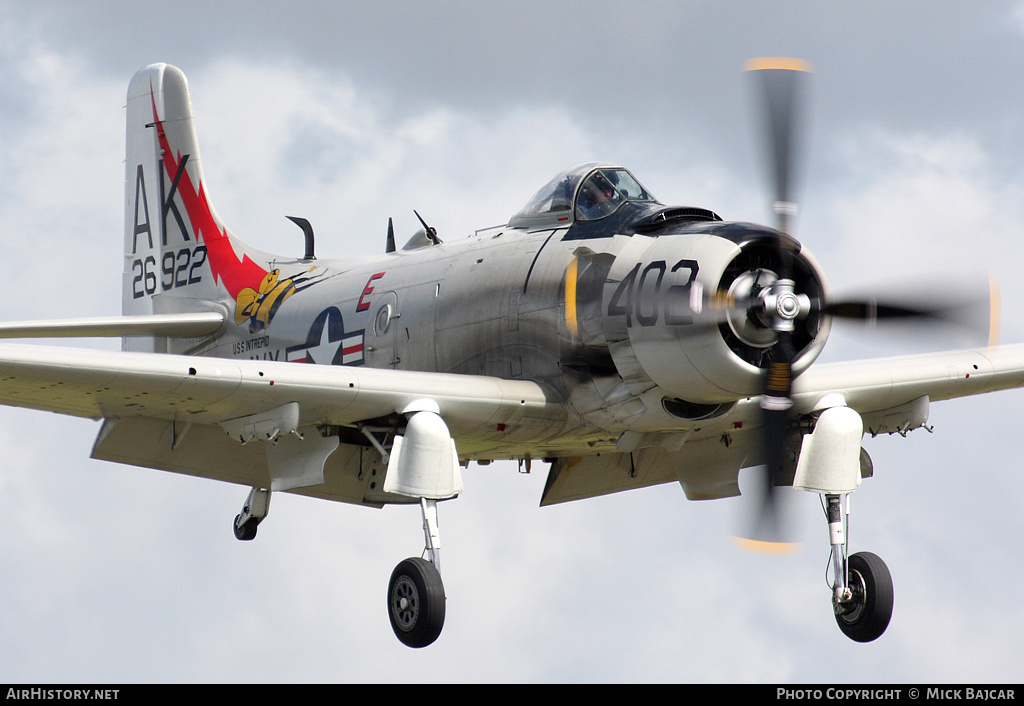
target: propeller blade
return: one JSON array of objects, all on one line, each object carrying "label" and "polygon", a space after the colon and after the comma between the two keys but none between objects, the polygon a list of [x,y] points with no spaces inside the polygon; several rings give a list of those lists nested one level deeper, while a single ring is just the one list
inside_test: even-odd
[{"label": "propeller blade", "polygon": [[990,277],[984,286],[966,284],[946,285],[937,290],[934,284],[923,286],[902,295],[854,297],[819,304],[822,313],[838,318],[864,322],[870,325],[881,324],[919,324],[944,326],[972,336],[985,337],[989,346],[998,345],[1000,321],[1000,303],[998,281]]},{"label": "propeller blade", "polygon": [[788,440],[790,435],[792,402],[791,396],[792,382],[792,364],[795,357],[791,332],[784,329],[778,331],[778,341],[772,349],[772,359],[765,374],[765,384],[761,402],[762,427],[761,432],[762,460],[760,484],[760,503],[755,519],[746,537],[736,539],[737,545],[746,550],[771,553],[792,553],[798,547],[795,543],[787,541],[785,536],[786,526],[784,508],[780,505],[777,488],[784,476],[789,458]]},{"label": "propeller blade", "polygon": [[741,550],[764,554],[787,555],[797,553],[801,547],[800,542],[787,540],[787,529],[791,523],[784,521],[784,517],[788,515],[781,492],[773,491],[772,500],[768,502],[763,494],[758,501],[758,506],[754,513],[754,519],[748,531],[743,535],[732,536],[733,544]]},{"label": "propeller blade", "polygon": [[746,62],[745,70],[755,75],[759,80],[763,98],[765,134],[772,193],[774,197],[773,208],[777,217],[777,229],[784,233],[791,233],[791,222],[796,213],[796,205],[794,191],[794,171],[797,135],[800,129],[800,90],[806,74],[810,72],[810,65],[803,60],[788,58],[757,58]]},{"label": "propeller blade", "polygon": [[[858,320],[870,323],[893,322],[905,327],[914,323],[954,324],[961,332],[988,325],[990,346],[997,341],[999,307],[997,289],[992,281],[987,296],[967,295],[959,280],[931,279],[926,286],[908,288],[906,295],[887,297],[869,296],[827,301],[821,300],[821,290],[805,291],[805,280],[799,275],[799,244],[790,237],[797,210],[795,192],[798,138],[801,130],[801,92],[811,67],[800,59],[762,58],[748,61],[744,69],[754,75],[760,94],[768,170],[777,232],[770,250],[721,291],[705,291],[695,282],[689,293],[689,304],[696,322],[707,324],[728,322],[734,334],[763,352],[758,362],[764,368],[761,395],[759,454],[761,475],[751,495],[760,495],[751,523],[744,537],[735,539],[741,548],[776,553],[792,552],[796,545],[786,540],[787,522],[777,486],[788,485],[794,449],[789,447],[799,424],[792,398],[793,367],[798,355],[798,322],[820,323],[822,316]],[[981,306],[987,298],[987,313]]]},{"label": "propeller blade", "polygon": [[789,453],[788,440],[792,423],[792,367],[796,354],[793,345],[794,320],[810,311],[810,299],[796,293],[792,277],[794,257],[799,246],[789,237],[796,213],[794,190],[794,155],[800,124],[800,88],[810,65],[799,59],[761,58],[748,61],[744,69],[757,76],[761,90],[769,172],[779,235],[776,239],[777,258],[773,268],[776,279],[765,287],[753,298],[733,301],[716,295],[710,309],[725,311],[744,307],[747,318],[755,313],[764,326],[775,331],[777,340],[771,347],[761,398],[761,451],[762,455],[761,502],[748,536],[736,541],[741,548],[776,553],[788,553],[794,551],[794,544],[782,540],[786,523],[775,490],[786,468]]},{"label": "propeller blade", "polygon": [[876,298],[863,300],[833,301],[822,306],[822,312],[832,316],[874,323],[893,320],[915,320],[951,323],[969,323],[963,316],[984,304],[983,302],[971,301],[958,302],[950,304],[937,304],[904,302],[894,300],[888,301]]},{"label": "propeller blade", "polygon": [[[852,296],[830,301],[812,300],[807,313],[814,311],[843,320],[860,322],[870,326],[933,325],[949,327],[957,334],[965,334],[983,341],[990,347],[998,345],[1000,326],[1001,307],[998,282],[993,277],[982,287],[961,285],[954,287],[945,284],[940,290],[933,284],[921,287],[913,294],[898,294],[878,296]],[[695,281],[690,289],[686,304],[693,314],[696,323],[717,325],[730,319],[749,316],[764,310],[764,300],[753,296],[732,294],[723,290],[708,290]],[[803,311],[797,318],[804,317]]]}]

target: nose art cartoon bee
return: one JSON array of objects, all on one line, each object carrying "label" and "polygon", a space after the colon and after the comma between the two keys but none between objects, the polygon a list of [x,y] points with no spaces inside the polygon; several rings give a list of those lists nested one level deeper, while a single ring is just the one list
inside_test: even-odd
[{"label": "nose art cartoon bee", "polygon": [[241,325],[248,320],[250,333],[255,333],[268,327],[277,310],[284,301],[294,294],[318,282],[320,278],[314,275],[280,279],[280,269],[274,269],[266,274],[259,286],[258,291],[248,287],[241,289],[236,300],[235,323]]}]

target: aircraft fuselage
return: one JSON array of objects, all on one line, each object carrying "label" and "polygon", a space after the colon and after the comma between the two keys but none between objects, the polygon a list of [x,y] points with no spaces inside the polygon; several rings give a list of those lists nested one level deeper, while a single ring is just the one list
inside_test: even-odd
[{"label": "aircraft fuselage", "polygon": [[[192,351],[214,356],[453,373],[535,381],[545,384],[570,409],[568,427],[550,432],[563,434],[570,429],[579,440],[607,439],[610,429],[630,428],[643,432],[693,427],[726,412],[737,399],[757,392],[762,371],[756,355],[743,357],[744,345],[723,334],[724,324],[702,322],[691,309],[689,298],[694,281],[713,289],[756,264],[758,241],[773,236],[760,226],[686,217],[652,232],[612,235],[567,227],[533,230],[511,227],[492,228],[458,240],[436,244],[421,233],[405,249],[359,260],[309,260],[271,261],[261,290],[222,304],[233,309],[235,324],[206,348]],[[823,342],[815,329],[805,340],[812,358]]]}]

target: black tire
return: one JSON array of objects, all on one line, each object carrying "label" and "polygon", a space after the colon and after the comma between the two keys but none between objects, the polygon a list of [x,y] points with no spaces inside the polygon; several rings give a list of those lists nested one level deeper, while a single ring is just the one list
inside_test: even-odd
[{"label": "black tire", "polygon": [[852,640],[859,642],[870,642],[881,636],[889,624],[893,610],[894,594],[891,576],[886,564],[875,554],[868,552],[860,552],[849,557],[849,583],[853,594],[854,606],[850,611],[836,616],[836,620],[843,633]]},{"label": "black tire", "polygon": [[423,558],[410,558],[401,562],[393,571],[388,587],[388,613],[393,630],[400,641],[409,647],[418,648],[427,646],[434,642],[441,633],[445,617],[445,596],[441,576],[433,564]]},{"label": "black tire", "polygon": [[240,526],[238,523],[240,519],[241,515],[236,515],[233,525],[234,534],[237,539],[243,541],[250,541],[254,539],[257,533],[258,521],[253,517],[244,524]]}]

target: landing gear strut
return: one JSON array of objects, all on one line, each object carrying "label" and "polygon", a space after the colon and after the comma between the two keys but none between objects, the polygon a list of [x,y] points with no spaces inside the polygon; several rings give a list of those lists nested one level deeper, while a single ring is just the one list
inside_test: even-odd
[{"label": "landing gear strut", "polygon": [[[889,624],[893,610],[894,594],[890,572],[884,562],[872,552],[862,552],[846,557],[846,524],[849,514],[849,496],[829,494],[825,496],[832,548],[833,588],[833,609],[838,626],[847,637],[858,642],[870,642],[881,636]],[[842,508],[844,497],[847,501],[845,517]]]},{"label": "landing gear strut", "polygon": [[440,544],[437,520],[436,501],[422,498],[420,502],[423,518],[426,544],[424,552],[430,558],[410,558],[399,563],[392,573],[388,589],[388,609],[390,621],[395,634],[403,644],[415,648],[424,647],[434,642],[441,633],[445,617],[445,593],[439,570],[440,556]]}]

